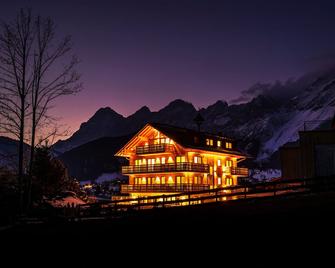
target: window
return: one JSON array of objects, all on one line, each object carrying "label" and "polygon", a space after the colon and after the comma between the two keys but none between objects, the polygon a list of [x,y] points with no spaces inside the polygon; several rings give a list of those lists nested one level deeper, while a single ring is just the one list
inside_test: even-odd
[{"label": "window", "polygon": [[232,149],[232,143],[230,142],[226,142],[226,148],[228,149]]},{"label": "window", "polygon": [[217,166],[221,166],[221,160],[219,158],[217,161]]},{"label": "window", "polygon": [[155,180],[155,184],[160,184],[161,180],[160,182],[160,177],[157,176]]},{"label": "window", "polygon": [[168,184],[173,184],[174,182],[172,176],[169,176],[168,179]]},{"label": "window", "polygon": [[185,182],[185,177],[183,176],[177,176],[176,178],[177,184],[184,184]]},{"label": "window", "polygon": [[195,176],[194,179],[194,183],[197,184],[201,184],[201,177],[197,176]]},{"label": "window", "polygon": [[165,157],[162,157],[161,159],[161,163],[164,164],[165,164]]},{"label": "window", "polygon": [[206,145],[209,146],[213,146],[213,140],[212,139],[208,139],[207,137],[206,141]]},{"label": "window", "polygon": [[232,184],[232,178],[226,178],[226,186],[231,186]]},{"label": "window", "polygon": [[221,147],[221,141],[219,139],[217,142],[217,147]]},{"label": "window", "polygon": [[166,183],[165,176],[161,177],[161,183],[164,184]]},{"label": "window", "polygon": [[218,179],[218,185],[221,185],[222,181],[220,177]]},{"label": "window", "polygon": [[200,156],[195,156],[194,159],[194,163],[200,163],[198,164],[202,163],[202,160]]},{"label": "window", "polygon": [[233,162],[231,161],[233,160],[226,160],[226,166],[228,167],[232,167]]},{"label": "window", "polygon": [[178,156],[177,155],[176,160],[177,163],[184,162],[185,162],[185,156]]}]

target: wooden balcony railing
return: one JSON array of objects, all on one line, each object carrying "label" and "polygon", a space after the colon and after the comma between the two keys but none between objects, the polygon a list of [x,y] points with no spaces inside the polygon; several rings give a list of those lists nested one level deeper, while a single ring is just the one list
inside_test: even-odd
[{"label": "wooden balcony railing", "polygon": [[168,152],[173,150],[173,145],[167,144],[153,144],[149,145],[141,146],[136,147],[136,154],[144,154],[157,153]]},{"label": "wooden balcony railing", "polygon": [[236,167],[230,167],[230,171],[231,175],[237,175],[244,176],[248,176],[249,174],[248,168]]},{"label": "wooden balcony railing", "polygon": [[163,185],[121,185],[121,193],[143,192],[185,192],[198,191],[209,190],[211,186],[207,185],[187,184],[167,184]]},{"label": "wooden balcony railing", "polygon": [[209,166],[206,164],[202,164],[186,162],[185,162],[180,163],[158,164],[153,165],[129,166],[123,166],[122,169],[122,173],[125,174],[131,174],[152,173],[176,172],[192,172],[209,173]]}]

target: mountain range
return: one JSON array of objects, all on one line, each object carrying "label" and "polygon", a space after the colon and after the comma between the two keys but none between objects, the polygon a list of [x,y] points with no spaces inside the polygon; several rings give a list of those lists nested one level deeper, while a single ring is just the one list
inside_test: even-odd
[{"label": "mountain range", "polygon": [[126,118],[109,107],[99,109],[87,122],[82,123],[78,131],[66,140],[60,140],[54,144],[53,149],[65,163],[69,167],[70,173],[80,177],[87,178],[106,171],[112,170],[121,163],[112,156],[129,137],[147,123],[152,122],[164,123],[193,129],[197,127],[193,120],[199,112],[205,120],[201,126],[202,131],[220,133],[236,139],[241,150],[247,153],[253,157],[252,162],[263,166],[278,167],[278,148],[284,144],[298,139],[298,131],[306,127],[306,120],[313,129],[323,124],[323,120],[329,120],[334,116],[335,108],[335,68],[307,74],[296,80],[289,80],[284,83],[264,84],[259,83],[242,92],[242,96],[228,104],[225,100],[220,100],[209,106],[198,110],[189,102],[179,99],[173,101],[158,111],[151,111],[146,105]]}]

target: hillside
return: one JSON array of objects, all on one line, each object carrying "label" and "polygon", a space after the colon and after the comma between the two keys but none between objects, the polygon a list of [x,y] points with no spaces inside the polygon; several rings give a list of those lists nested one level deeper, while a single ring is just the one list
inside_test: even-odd
[{"label": "hillside", "polygon": [[94,179],[103,173],[107,172],[113,172],[118,171],[120,166],[124,161],[123,159],[115,157],[114,155],[120,147],[126,143],[129,140],[130,136],[116,137],[107,137],[101,138],[77,147],[70,150],[58,157],[61,159],[68,169],[70,175],[80,180],[89,179]]}]

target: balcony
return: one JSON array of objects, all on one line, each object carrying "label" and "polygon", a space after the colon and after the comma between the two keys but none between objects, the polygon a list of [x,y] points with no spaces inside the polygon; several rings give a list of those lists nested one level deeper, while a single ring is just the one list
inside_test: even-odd
[{"label": "balcony", "polygon": [[136,147],[136,154],[145,154],[158,153],[169,152],[173,150],[173,145],[169,144],[153,144],[149,145],[141,146]]},{"label": "balcony", "polygon": [[122,173],[125,174],[133,174],[154,173],[177,172],[192,172],[209,173],[209,166],[205,164],[192,163],[188,162],[182,162],[182,163],[160,164],[151,165],[133,166],[123,166],[122,169]]},{"label": "balcony", "polygon": [[161,192],[159,193],[168,192],[185,192],[198,191],[209,190],[211,186],[207,185],[187,184],[176,184],[178,185],[173,184],[169,185],[170,184],[166,184],[164,185],[121,185],[121,193],[125,193],[144,192]]},{"label": "balcony", "polygon": [[246,176],[250,175],[249,174],[248,168],[236,167],[230,167],[230,171],[231,175]]}]

